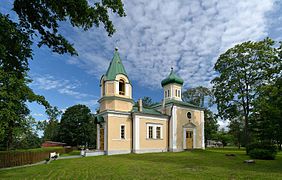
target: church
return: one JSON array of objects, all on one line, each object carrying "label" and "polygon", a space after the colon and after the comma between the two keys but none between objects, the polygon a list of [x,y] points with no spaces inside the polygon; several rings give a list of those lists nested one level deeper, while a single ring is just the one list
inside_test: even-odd
[{"label": "church", "polygon": [[133,153],[164,152],[170,151],[173,152],[196,149],[205,149],[204,138],[204,109],[182,101],[181,92],[184,81],[172,69],[168,76],[161,81],[163,92],[163,98],[162,102],[149,108],[142,106],[142,101],[140,98],[136,106],[132,96],[132,91],[133,87],[120,58],[117,47],[111,62],[106,73],[100,78],[101,97],[99,101],[99,109],[95,117],[97,124],[97,149],[103,152],[107,155]]}]

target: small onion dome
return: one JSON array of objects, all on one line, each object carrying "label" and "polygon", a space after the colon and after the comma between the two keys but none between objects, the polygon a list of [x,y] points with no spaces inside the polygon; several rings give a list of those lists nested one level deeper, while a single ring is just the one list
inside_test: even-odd
[{"label": "small onion dome", "polygon": [[173,68],[171,68],[171,71],[169,75],[166,79],[162,80],[161,84],[162,86],[163,87],[168,84],[172,83],[176,83],[182,85],[183,85],[184,81],[182,78],[175,74],[175,71],[174,73]]}]

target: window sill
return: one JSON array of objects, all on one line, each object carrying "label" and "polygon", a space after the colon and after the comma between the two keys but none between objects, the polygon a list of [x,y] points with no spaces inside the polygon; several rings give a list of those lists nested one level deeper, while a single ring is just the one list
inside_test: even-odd
[{"label": "window sill", "polygon": [[129,141],[129,139],[111,139],[114,141]]},{"label": "window sill", "polygon": [[146,140],[165,140],[162,138],[158,138],[160,139],[154,138],[156,139],[152,138],[146,138]]}]

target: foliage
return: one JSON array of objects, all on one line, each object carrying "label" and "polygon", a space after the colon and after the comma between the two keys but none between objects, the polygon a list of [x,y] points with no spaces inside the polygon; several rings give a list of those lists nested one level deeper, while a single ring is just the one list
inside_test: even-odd
[{"label": "foliage", "polygon": [[[146,96],[142,98],[142,106],[146,108],[149,108],[157,104],[156,102],[153,102],[152,98],[147,96]],[[135,106],[138,106],[138,102],[137,103],[136,101]]]},{"label": "foliage", "polygon": [[229,123],[228,127],[229,129],[228,133],[233,136],[233,141],[234,145],[238,146],[239,150],[242,145],[245,146],[243,140],[243,136],[244,138],[243,133],[244,133],[243,130],[243,120],[239,118],[235,118]]},{"label": "foliage", "polygon": [[58,115],[59,117],[62,113],[56,106],[54,107],[48,108],[46,111],[47,114],[49,119],[48,120],[40,121],[38,123],[37,127],[39,130],[43,130],[43,141],[48,140],[55,141],[59,141],[59,126]]},{"label": "foliage", "polygon": [[204,114],[205,126],[204,124],[205,141],[205,145],[207,145],[207,140],[211,140],[216,136],[219,125],[218,126],[217,121],[212,111],[211,111],[207,109],[205,109]]},{"label": "foliage", "polygon": [[205,98],[207,98],[208,107],[212,106],[213,104],[213,95],[210,89],[207,88],[202,86],[198,86],[200,87],[190,88],[183,92],[182,97],[183,101],[188,102],[192,104],[196,105],[200,107],[205,107]]},{"label": "foliage", "polygon": [[213,139],[218,141],[222,142],[223,146],[226,146],[232,142],[232,140],[233,136],[232,136],[228,133],[223,130],[225,129],[223,129],[219,131],[215,134],[214,133]]},{"label": "foliage", "polygon": [[276,143],[280,146],[278,147],[281,148],[282,140],[282,131],[281,133],[282,125],[282,77],[278,77],[273,84],[268,84],[260,88],[260,92],[259,96],[255,102],[254,107],[256,111],[252,117],[252,127],[253,131],[256,135],[256,138],[261,141],[266,141]]},{"label": "foliage", "polygon": [[246,147],[246,151],[248,155],[252,150],[257,149],[267,150],[271,152],[271,154],[276,154],[277,152],[277,147],[274,145],[270,143],[265,141],[260,141],[262,142],[258,142],[252,143],[247,146]]},{"label": "foliage", "polygon": [[22,26],[23,30],[30,33],[30,39],[34,36],[40,38],[38,46],[46,45],[54,51],[60,54],[69,53],[73,55],[77,54],[75,50],[71,44],[59,33],[59,23],[63,21],[69,21],[72,26],[82,28],[83,30],[87,30],[94,26],[98,27],[102,22],[104,26],[110,37],[115,31],[115,29],[112,22],[109,17],[109,12],[111,11],[121,17],[126,16],[123,8],[123,4],[121,0],[102,0],[101,2],[97,1],[94,4],[86,0],[44,0],[40,1],[34,0],[15,0],[13,9],[19,17],[19,22]]},{"label": "foliage", "polygon": [[27,85],[30,81],[27,77],[28,65],[28,59],[32,57],[31,48],[30,50],[31,42],[29,39],[29,34],[21,31],[21,27],[9,20],[8,16],[4,16],[0,14],[0,83],[0,120],[1,118],[0,127],[0,140],[5,148],[9,149],[13,143],[14,137],[19,136],[25,129],[24,124],[26,124],[26,116],[30,113],[25,103],[29,100],[29,102],[36,101],[40,104],[42,104],[47,107],[49,106],[48,102],[41,96],[36,95]]},{"label": "foliage", "polygon": [[277,54],[277,50],[274,48],[275,42],[269,38],[267,38],[261,41],[255,42],[250,41],[239,44],[232,48],[221,54],[214,67],[214,68],[220,75],[212,80],[213,88],[219,115],[223,119],[232,121],[237,118],[243,119],[244,123],[244,137],[247,145],[250,139],[249,132],[249,123],[250,116],[253,112],[253,104],[258,94],[258,87],[273,80],[279,72],[278,69],[279,60]]},{"label": "foliage", "polygon": [[[260,160],[259,163],[253,164],[244,164],[243,161],[250,158],[243,151],[226,147],[223,149],[215,148],[202,151],[197,150],[190,152],[166,153],[126,154],[128,155],[103,156],[95,157],[79,158],[54,161],[46,166],[45,164],[29,167],[6,170],[2,170],[0,174],[0,179],[22,179],[23,177],[27,179],[40,179],[44,178],[55,179],[64,179],[69,176],[73,179],[84,179],[87,177],[91,177],[91,179],[122,179],[149,179],[230,179],[279,179],[282,175],[281,169],[282,165],[282,151],[277,155],[277,159],[272,161]],[[237,155],[234,157],[225,157],[227,153]],[[110,169],[112,173],[108,173]]]},{"label": "foliage", "polygon": [[61,141],[67,143],[67,145],[76,146],[82,145],[88,147],[95,146],[96,142],[96,130],[93,116],[92,115],[89,108],[87,106],[78,104],[68,108],[66,110],[63,114],[61,119],[60,126],[60,135]]},{"label": "foliage", "polygon": [[254,149],[250,151],[249,154],[251,158],[258,159],[272,160],[275,159],[276,153],[271,152],[270,150],[262,149]]}]

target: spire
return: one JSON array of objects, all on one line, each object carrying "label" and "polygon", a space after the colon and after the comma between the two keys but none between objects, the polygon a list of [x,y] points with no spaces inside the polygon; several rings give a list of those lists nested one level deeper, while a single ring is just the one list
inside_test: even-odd
[{"label": "spire", "polygon": [[127,74],[121,60],[118,52],[118,48],[116,46],[115,50],[114,55],[111,62],[109,67],[105,75],[105,80],[115,80],[115,79],[118,74],[122,74],[126,76],[127,76]]},{"label": "spire", "polygon": [[184,82],[182,78],[180,77],[174,72],[173,67],[171,67],[171,71],[168,77],[163,80],[162,81],[161,83],[162,87],[168,84],[172,83],[176,83],[182,85],[183,85]]}]

